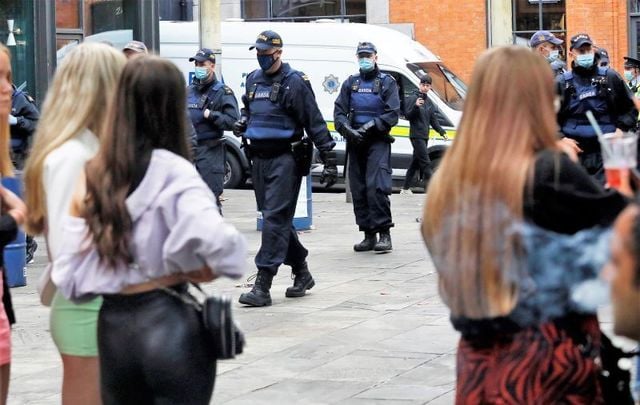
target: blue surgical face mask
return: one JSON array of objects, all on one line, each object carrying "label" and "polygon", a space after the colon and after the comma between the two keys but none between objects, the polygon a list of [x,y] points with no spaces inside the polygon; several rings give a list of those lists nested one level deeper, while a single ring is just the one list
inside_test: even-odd
[{"label": "blue surgical face mask", "polygon": [[257,55],[257,59],[260,66],[263,71],[267,71],[268,70],[272,67],[276,60],[273,56],[273,54],[268,54],[270,55]]},{"label": "blue surgical face mask", "polygon": [[359,58],[358,62],[360,70],[363,72],[369,72],[373,70],[375,66],[375,61],[371,58]]},{"label": "blue surgical face mask", "polygon": [[585,54],[577,55],[576,60],[576,64],[584,68],[588,68],[592,66],[594,63],[594,57],[595,57],[594,53],[589,53]]},{"label": "blue surgical face mask", "polygon": [[209,73],[209,72],[208,68],[204,67],[195,67],[195,78],[199,80],[203,80],[207,78]]},{"label": "blue surgical face mask", "polygon": [[628,81],[629,81],[633,80],[634,76],[632,71],[629,70],[625,70],[624,73],[624,78]]},{"label": "blue surgical face mask", "polygon": [[557,50],[551,50],[548,56],[547,55],[547,59],[549,62],[553,62],[559,59],[559,51]]}]

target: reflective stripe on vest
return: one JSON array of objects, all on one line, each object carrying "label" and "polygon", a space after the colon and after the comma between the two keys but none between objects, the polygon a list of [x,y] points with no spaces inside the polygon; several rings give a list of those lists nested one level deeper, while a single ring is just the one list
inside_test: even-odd
[{"label": "reflective stripe on vest", "polygon": [[249,103],[250,117],[245,135],[248,139],[257,140],[280,139],[288,139],[293,137],[296,131],[297,125],[295,121],[287,114],[278,101],[271,101],[272,89],[273,85],[269,85],[262,83],[257,83],[252,91]]},{"label": "reflective stripe on vest", "polygon": [[205,118],[203,114],[205,108],[204,101],[208,104],[214,99],[218,91],[222,90],[224,86],[223,82],[218,81],[205,93],[198,93],[195,86],[190,87],[187,96],[187,106],[191,120],[197,135],[197,139],[200,140],[217,139],[223,137],[223,129],[215,128],[212,122]]},{"label": "reflective stripe on vest", "polygon": [[385,110],[385,103],[381,95],[383,77],[377,76],[371,80],[365,81],[359,76],[352,80],[350,100],[350,105],[352,112],[352,125],[356,128],[381,115]]},{"label": "reflective stripe on vest", "polygon": [[597,137],[596,133],[586,117],[585,113],[591,109],[599,125],[604,133],[614,132],[616,128],[612,117],[609,112],[608,97],[606,88],[607,84],[606,79],[607,70],[602,68],[598,68],[598,72],[595,83],[592,79],[587,83],[580,83],[575,80],[571,72],[567,72],[563,74],[567,87],[573,87],[574,90],[571,95],[568,106],[568,113],[569,117],[562,127],[562,133],[569,136],[586,137]]}]

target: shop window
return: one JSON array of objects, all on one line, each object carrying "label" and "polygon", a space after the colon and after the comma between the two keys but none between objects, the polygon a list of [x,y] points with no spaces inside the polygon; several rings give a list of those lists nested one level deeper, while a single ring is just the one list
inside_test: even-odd
[{"label": "shop window", "polygon": [[242,3],[242,14],[244,19],[248,21],[262,20],[277,21],[309,21],[323,18],[343,20],[353,22],[366,22],[366,0],[244,0]]},{"label": "shop window", "polygon": [[546,30],[552,32],[559,38],[566,42],[566,0],[513,0],[513,25],[514,29],[513,34],[514,43],[520,45],[528,46],[529,39],[537,30]]}]

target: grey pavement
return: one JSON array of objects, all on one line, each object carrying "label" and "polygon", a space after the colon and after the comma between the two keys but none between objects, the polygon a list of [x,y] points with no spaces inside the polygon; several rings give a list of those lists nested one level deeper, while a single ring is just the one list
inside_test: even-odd
[{"label": "grey pavement", "polygon": [[[420,213],[424,195],[392,195],[392,210],[396,227],[392,229],[394,251],[388,254],[354,253],[351,246],[362,238],[354,223],[351,205],[346,203],[344,193],[313,193],[313,230],[300,233],[300,238],[310,252],[308,262],[317,284],[306,297],[294,299],[284,297],[284,291],[291,283],[289,267],[283,266],[274,281],[272,289],[273,306],[264,308],[246,308],[236,303],[239,294],[247,290],[246,280],[219,280],[208,286],[207,290],[230,294],[235,298],[235,314],[247,336],[246,352],[233,360],[219,361],[213,404],[450,404],[454,402],[455,352],[458,336],[448,322],[448,312],[438,297],[435,271],[422,242],[416,220]],[[60,404],[61,362],[49,334],[48,309],[39,304],[34,284],[45,265],[45,250],[41,240],[35,263],[28,268],[28,286],[11,290],[19,321],[13,330],[13,357],[9,404]],[[226,216],[246,237],[248,242],[247,277],[255,272],[253,258],[260,244],[260,233],[256,231],[255,203],[252,190],[226,190],[224,210]]]}]

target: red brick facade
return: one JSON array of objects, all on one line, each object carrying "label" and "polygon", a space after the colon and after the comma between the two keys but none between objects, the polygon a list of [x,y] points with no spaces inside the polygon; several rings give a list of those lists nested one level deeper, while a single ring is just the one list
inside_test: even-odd
[{"label": "red brick facade", "polygon": [[[469,80],[475,59],[487,48],[487,19],[486,0],[468,0],[464,1],[442,0],[389,0],[389,23],[414,23],[416,39],[442,58],[445,63],[465,80]],[[626,0],[566,0],[566,25],[568,37],[580,32],[588,32],[596,43],[609,51],[613,67],[620,71],[622,67],[622,57],[626,55],[628,50],[628,16]],[[503,23],[511,25],[511,19]]]}]

